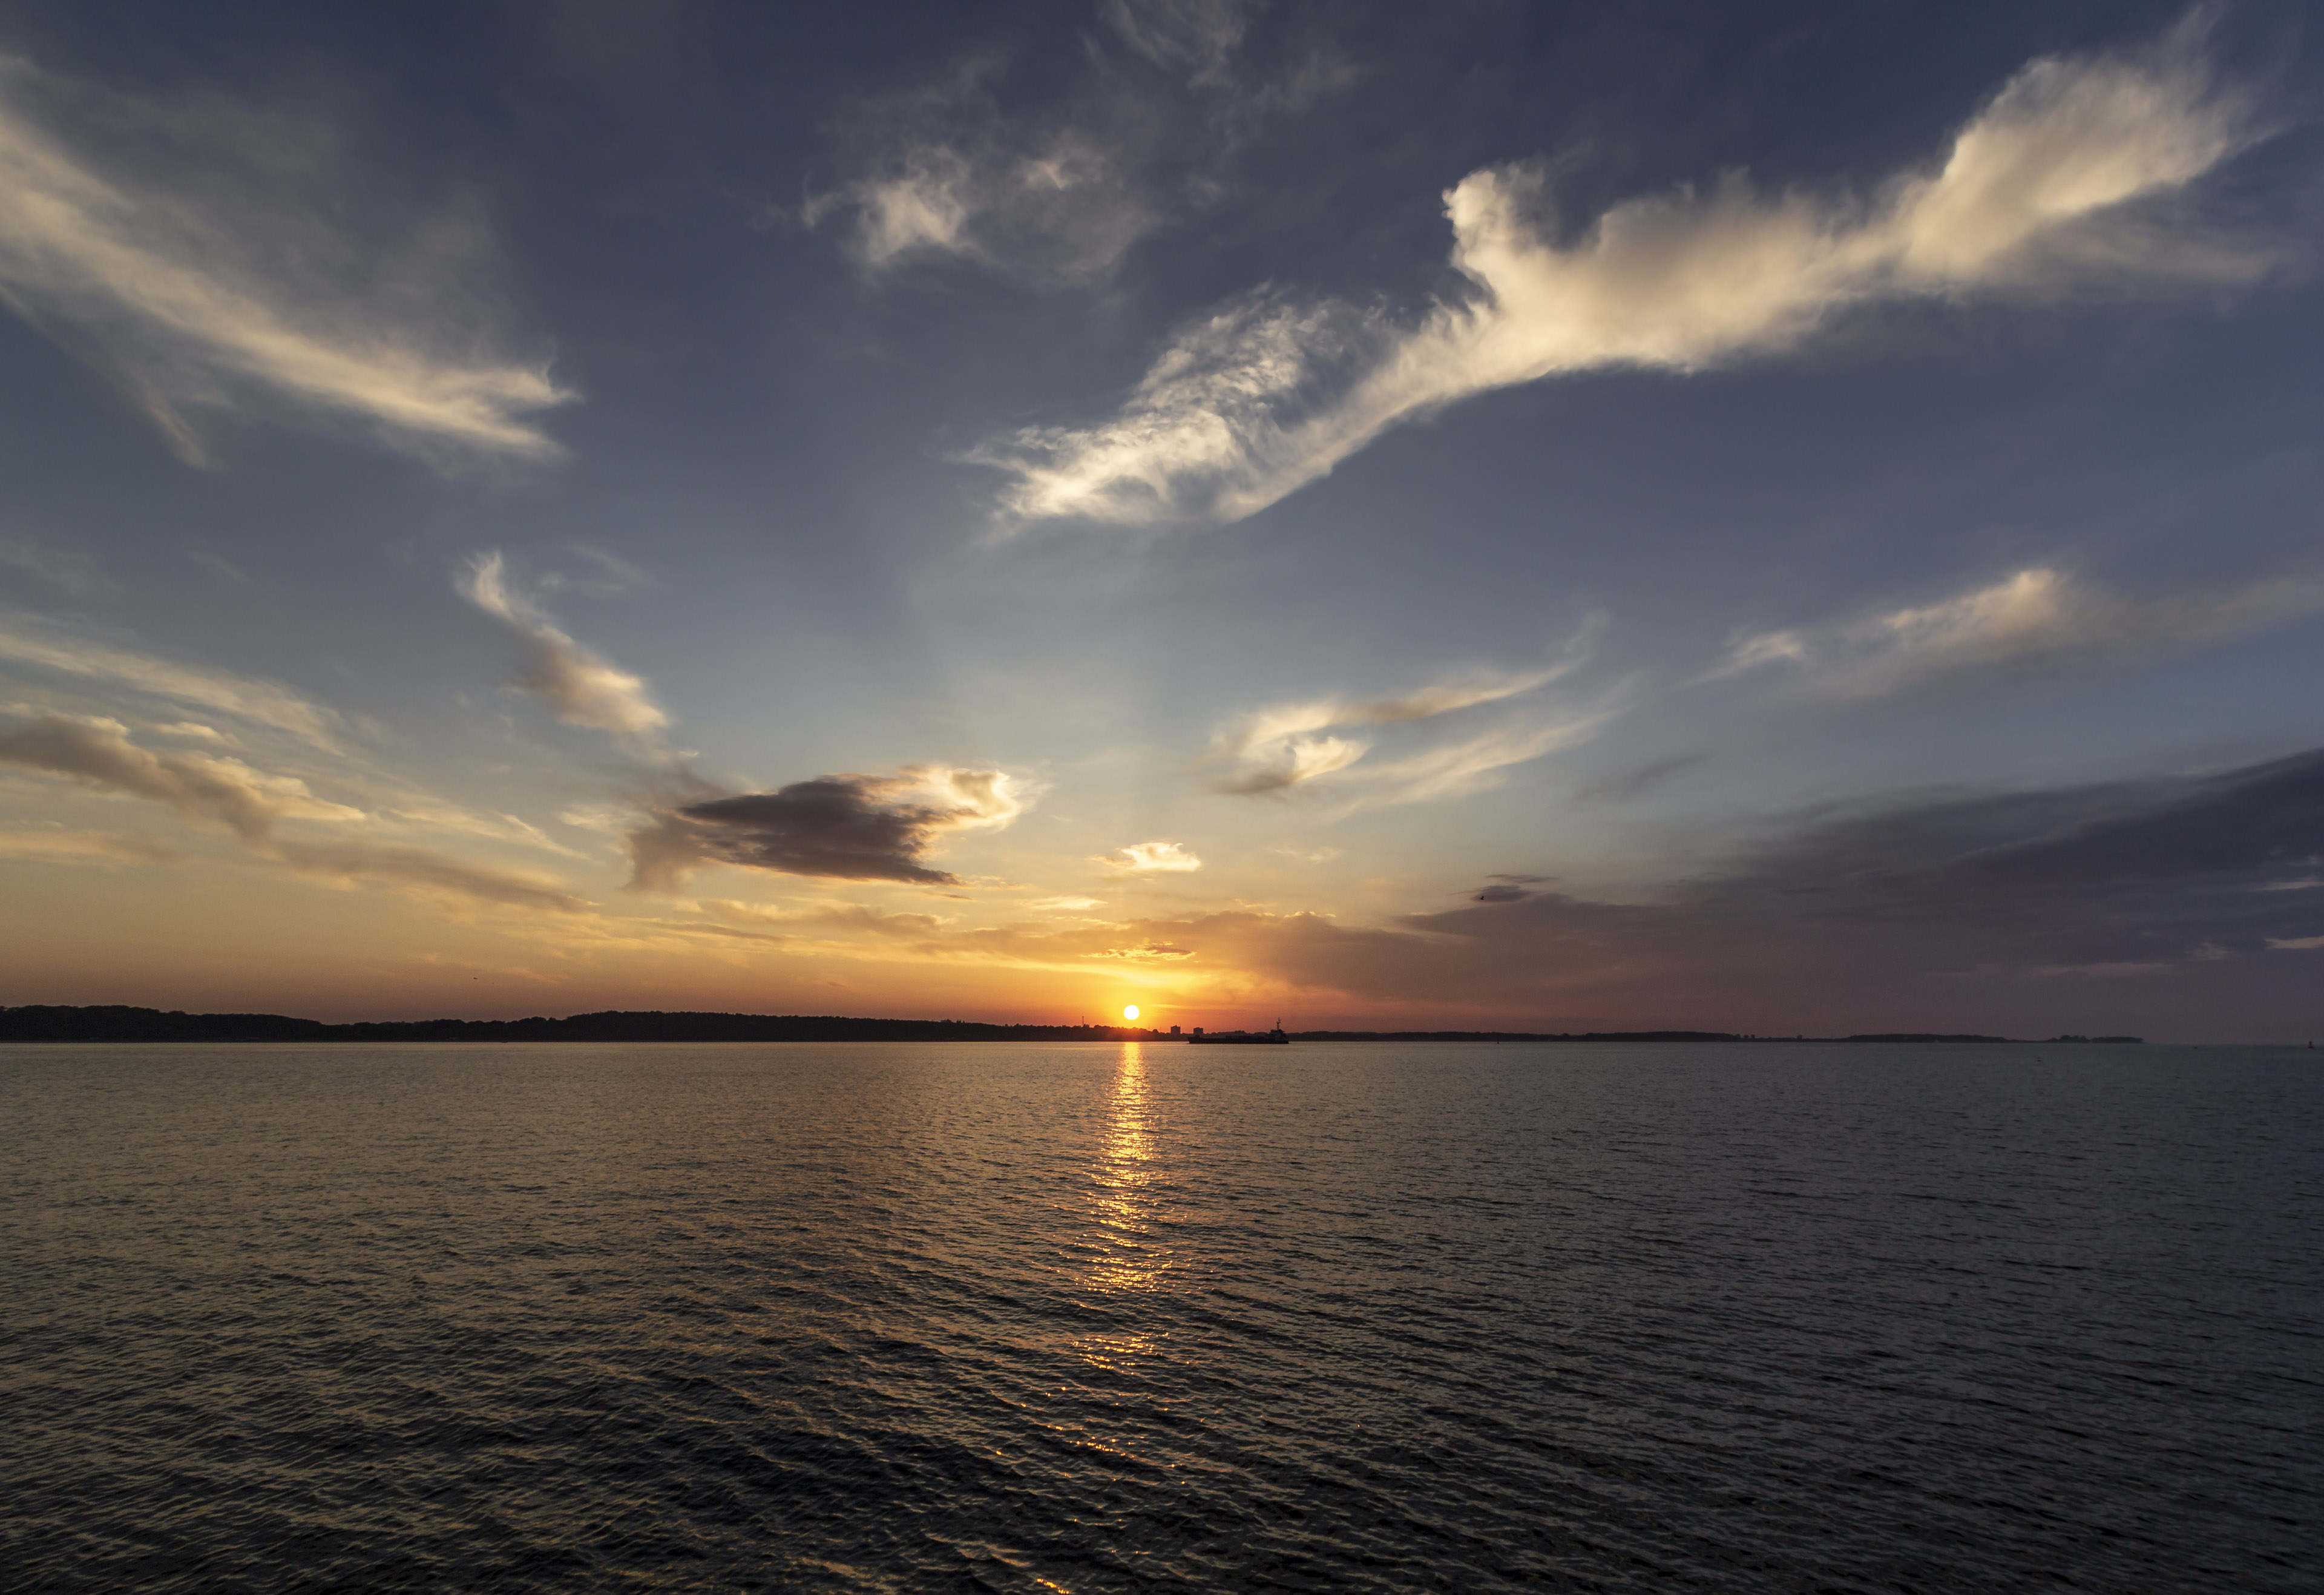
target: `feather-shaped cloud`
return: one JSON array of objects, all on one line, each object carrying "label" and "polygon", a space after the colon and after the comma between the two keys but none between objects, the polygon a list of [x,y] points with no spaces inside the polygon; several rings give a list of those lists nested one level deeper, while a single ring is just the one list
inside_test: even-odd
[{"label": "feather-shaped cloud", "polygon": [[1933,169],[1899,174],[1870,199],[1762,194],[1737,173],[1699,190],[1623,201],[1566,243],[1550,223],[1544,169],[1521,163],[1474,171],[1444,195],[1454,265],[1471,290],[1406,325],[1341,303],[1301,304],[1265,291],[1219,309],[1182,330],[1113,419],[1093,427],[1028,429],[964,456],[1008,473],[999,506],[1004,527],[1061,519],[1147,526],[1238,521],[1316,479],[1390,429],[1492,389],[1618,366],[1690,372],[1794,348],[1851,306],[2180,281],[2247,281],[2275,263],[2272,252],[2161,225],[2153,209],[2258,137],[2245,100],[2215,86],[2189,29],[2143,52],[2031,62],[1961,129]]}]

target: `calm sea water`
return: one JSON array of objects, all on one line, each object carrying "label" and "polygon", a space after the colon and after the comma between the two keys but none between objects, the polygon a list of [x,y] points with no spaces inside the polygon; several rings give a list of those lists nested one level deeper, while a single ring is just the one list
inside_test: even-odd
[{"label": "calm sea water", "polygon": [[0,1047],[1,1555],[14,1590],[2302,1590],[2324,1589],[2324,1055],[2269,1049],[1371,1046],[1219,1050],[1159,1046]]}]

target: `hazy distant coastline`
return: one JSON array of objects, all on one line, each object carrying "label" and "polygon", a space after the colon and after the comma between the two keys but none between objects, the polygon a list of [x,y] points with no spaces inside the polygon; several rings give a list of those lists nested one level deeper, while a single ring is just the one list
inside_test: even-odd
[{"label": "hazy distant coastline", "polygon": [[[1120,1026],[1000,1024],[968,1021],[692,1012],[616,1011],[504,1020],[438,1019],[332,1023],[273,1014],[196,1014],[124,1006],[24,1005],[0,1009],[0,1042],[484,1042],[507,1041],[638,1042],[1171,1040],[1164,1031]],[[1295,1040],[1361,1041],[1803,1043],[2006,1043],[2015,1038],[1976,1034],[1875,1033],[1841,1037],[1766,1036],[1692,1029],[1565,1033],[1441,1030],[1375,1031],[1311,1030],[1290,1032]],[[2051,1043],[2137,1044],[2141,1037],[2066,1036],[2041,1038]]]}]

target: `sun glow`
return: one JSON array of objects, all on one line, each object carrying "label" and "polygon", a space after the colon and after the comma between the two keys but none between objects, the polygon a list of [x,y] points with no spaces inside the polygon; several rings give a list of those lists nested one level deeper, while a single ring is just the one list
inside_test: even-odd
[{"label": "sun glow", "polygon": [[1135,1004],[1125,1005],[1122,1012],[1125,1021],[1135,1021],[1139,1016],[1139,1007]]}]

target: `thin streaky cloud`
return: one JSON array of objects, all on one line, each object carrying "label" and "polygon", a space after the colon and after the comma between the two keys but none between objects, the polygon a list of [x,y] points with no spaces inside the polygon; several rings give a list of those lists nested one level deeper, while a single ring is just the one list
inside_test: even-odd
[{"label": "thin streaky cloud", "polygon": [[[297,778],[265,773],[235,760],[200,755],[157,754],[133,743],[120,722],[49,715],[0,733],[0,761],[69,779],[80,785],[164,804],[184,818],[223,824],[254,855],[302,874],[377,881],[440,898],[446,896],[504,906],[579,913],[587,906],[550,880],[406,846],[282,838],[275,834],[281,821],[300,819],[348,825],[370,819],[364,811],[318,798]],[[104,851],[123,858],[152,858],[141,843],[74,845],[77,856]]]},{"label": "thin streaky cloud", "polygon": [[1545,724],[1521,724],[1492,729],[1464,740],[1391,762],[1381,763],[1361,773],[1372,789],[1353,801],[1354,806],[1400,805],[1462,797],[1501,784],[1510,769],[1587,741],[1611,717],[1612,711],[1601,711]]},{"label": "thin streaky cloud", "polygon": [[0,761],[38,770],[83,784],[164,803],[186,817],[208,818],[226,825],[247,843],[264,843],[280,819],[296,817],[344,822],[364,820],[364,811],[317,798],[300,779],[263,773],[237,760],[195,754],[156,754],[128,741],[127,728],[116,721],[47,715],[16,729],[0,732]]},{"label": "thin streaky cloud", "polygon": [[167,850],[142,838],[90,831],[55,829],[0,829],[0,859],[56,863],[102,864],[170,862],[174,856]]},{"label": "thin streaky cloud", "polygon": [[540,876],[469,862],[416,848],[282,841],[272,844],[271,855],[299,873],[356,882],[374,882],[439,900],[446,898],[500,907],[538,909],[562,915],[588,913],[590,905],[553,880]]},{"label": "thin streaky cloud", "polygon": [[[1227,726],[1214,738],[1208,761],[1228,767],[1212,781],[1213,790],[1234,796],[1270,796],[1351,770],[1372,750],[1373,742],[1353,732],[1419,722],[1526,696],[1570,675],[1588,661],[1605,626],[1604,617],[1592,615],[1581,628],[1556,663],[1534,670],[1517,672],[1481,669],[1449,676],[1404,693],[1372,698],[1333,696],[1264,707]],[[1394,782],[1396,770],[1430,785],[1424,771],[1431,754],[1397,765],[1370,769]],[[1534,738],[1535,733],[1489,732],[1482,741],[1509,747]],[[1560,744],[1554,735],[1542,749]]]},{"label": "thin streaky cloud", "polygon": [[0,565],[23,570],[69,594],[78,595],[107,585],[92,559],[83,553],[51,549],[30,538],[0,537]]},{"label": "thin streaky cloud", "polygon": [[1474,171],[1444,195],[1456,267],[1471,290],[1399,329],[1379,316],[1333,302],[1302,306],[1263,293],[1222,309],[1180,332],[1115,419],[1094,427],[1032,429],[987,444],[963,457],[1008,473],[997,510],[1001,529],[1062,518],[1136,527],[1236,521],[1319,478],[1387,430],[1482,392],[1620,366],[1692,372],[1794,349],[1850,308],[1908,300],[2254,281],[2276,264],[2275,251],[2208,236],[2199,225],[2163,226],[2149,213],[2262,136],[2247,100],[2214,84],[2191,24],[2142,52],[2034,60],[1969,120],[1932,170],[1899,173],[1869,199],[1761,194],[1738,173],[1703,188],[1618,203],[1567,245],[1549,221],[1545,168],[1522,163]]},{"label": "thin streaky cloud", "polygon": [[0,659],[79,678],[105,681],[136,691],[196,705],[280,731],[329,751],[340,751],[341,716],[275,683],[161,659],[78,637],[30,615],[0,613]]},{"label": "thin streaky cloud", "polygon": [[[297,405],[360,419],[401,446],[529,460],[553,459],[560,448],[528,418],[574,398],[540,364],[479,357],[470,318],[429,318],[428,303],[462,304],[460,274],[446,271],[438,294],[362,292],[345,266],[350,241],[324,235],[322,222],[250,180],[229,208],[204,208],[218,189],[189,189],[109,161],[107,171],[41,116],[41,106],[94,92],[53,79],[25,60],[0,58],[0,301],[106,364],[189,462],[205,463],[205,447],[190,412],[205,408],[233,409],[250,389]],[[115,121],[151,127],[181,156],[189,121],[124,99],[114,106]],[[221,181],[233,159],[222,146],[208,169]]]},{"label": "thin streaky cloud", "polygon": [[2303,576],[2278,577],[2232,589],[2135,597],[2105,592],[2055,568],[2034,567],[1958,596],[1838,626],[1794,628],[1739,638],[1721,663],[1698,679],[1720,680],[1777,664],[1798,667],[1813,688],[1844,699],[1883,696],[1939,680],[1981,672],[2055,667],[2080,660],[2135,659],[2165,650],[2221,641],[2324,609],[2324,580]]},{"label": "thin streaky cloud", "polygon": [[564,724],[602,731],[641,756],[659,760],[668,755],[660,734],[669,723],[668,715],[653,701],[644,678],[621,668],[576,641],[509,585],[503,557],[494,550],[475,557],[457,585],[463,596],[498,622],[523,648],[526,668],[512,684],[519,689],[543,701]]}]

